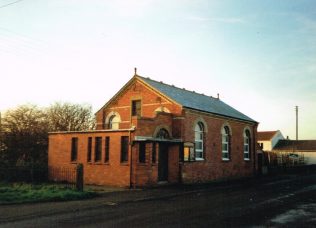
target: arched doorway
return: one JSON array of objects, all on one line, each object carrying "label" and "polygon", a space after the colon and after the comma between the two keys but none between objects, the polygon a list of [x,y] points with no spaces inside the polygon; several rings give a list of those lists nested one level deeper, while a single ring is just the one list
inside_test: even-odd
[{"label": "arched doorway", "polygon": [[168,171],[169,173],[168,164],[169,158],[168,153],[169,149],[168,147],[168,143],[165,141],[163,140],[167,140],[170,139],[170,135],[168,131],[164,128],[160,128],[157,132],[155,136],[156,139],[159,140],[159,144],[158,163],[158,182],[161,182],[168,181]]}]

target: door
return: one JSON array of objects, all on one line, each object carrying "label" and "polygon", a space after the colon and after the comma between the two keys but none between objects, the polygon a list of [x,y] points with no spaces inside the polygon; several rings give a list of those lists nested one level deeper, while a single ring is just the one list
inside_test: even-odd
[{"label": "door", "polygon": [[166,144],[161,143],[160,145],[159,143],[159,147],[158,168],[158,181],[168,181],[168,145]]}]

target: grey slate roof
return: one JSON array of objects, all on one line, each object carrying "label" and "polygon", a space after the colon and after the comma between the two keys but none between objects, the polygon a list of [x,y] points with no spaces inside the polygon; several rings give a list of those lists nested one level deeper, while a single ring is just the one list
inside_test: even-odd
[{"label": "grey slate roof", "polygon": [[220,115],[234,118],[247,121],[256,122],[256,121],[247,116],[235,109],[225,103],[219,99],[200,94],[173,86],[147,78],[142,77],[138,76],[140,79],[163,94],[180,104],[184,107],[191,109],[197,110]]}]

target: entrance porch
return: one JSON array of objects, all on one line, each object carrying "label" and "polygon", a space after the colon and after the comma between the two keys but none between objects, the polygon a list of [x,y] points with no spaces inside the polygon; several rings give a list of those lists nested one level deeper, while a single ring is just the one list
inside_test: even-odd
[{"label": "entrance porch", "polygon": [[131,187],[140,186],[154,186],[159,184],[168,183],[179,183],[181,175],[179,173],[179,160],[180,150],[182,143],[177,140],[169,140],[149,139],[144,140],[140,140],[134,141],[132,158],[131,179]]}]

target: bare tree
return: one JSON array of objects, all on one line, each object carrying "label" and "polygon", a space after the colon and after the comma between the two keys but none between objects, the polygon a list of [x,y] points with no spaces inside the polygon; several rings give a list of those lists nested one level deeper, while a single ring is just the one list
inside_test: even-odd
[{"label": "bare tree", "polygon": [[93,129],[94,125],[94,119],[91,106],[87,105],[74,104],[68,103],[55,103],[48,108],[46,114],[47,112],[47,118],[49,125],[49,131],[77,131],[88,130]]},{"label": "bare tree", "polygon": [[47,165],[48,137],[48,131],[75,131],[88,130],[94,128],[94,120],[91,107],[92,106],[66,103],[56,103],[45,109],[41,109],[36,106],[31,104],[18,106],[19,107],[7,111],[1,119],[0,133],[1,138],[0,155],[0,166],[29,165]]},{"label": "bare tree", "polygon": [[46,120],[46,114],[40,109],[34,105],[21,105],[14,109],[6,111],[2,120],[2,134],[3,138],[4,150],[1,154],[2,159],[3,159],[10,165],[15,165],[23,163],[23,164],[46,163],[47,157],[47,141],[48,124]]}]

